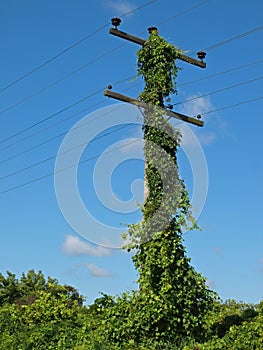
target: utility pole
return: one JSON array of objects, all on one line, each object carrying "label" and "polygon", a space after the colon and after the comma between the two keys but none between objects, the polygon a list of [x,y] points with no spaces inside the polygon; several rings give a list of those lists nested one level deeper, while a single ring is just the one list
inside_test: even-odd
[{"label": "utility pole", "polygon": [[[110,34],[121,38],[137,44],[143,46],[146,42],[146,40],[132,35],[117,29],[121,22],[121,19],[117,18],[113,18],[111,19],[113,27],[109,31]],[[187,116],[177,112],[171,111],[170,109],[164,108],[162,96],[161,98],[162,109],[163,113],[171,118],[175,118],[180,120],[200,127],[204,126],[204,122],[200,119],[202,115],[198,114],[197,119],[192,117]],[[150,107],[148,104],[142,101],[119,93],[115,92],[110,89],[104,90],[104,95],[117,100],[135,105],[146,110]],[[176,58],[201,68],[206,68],[206,63],[202,60],[206,57],[206,53],[202,51],[197,53],[199,59],[198,60],[180,53],[179,53]],[[148,192],[145,176],[144,178],[144,200],[145,202]],[[149,34],[154,30],[158,29],[155,27],[148,28]]]},{"label": "utility pole", "polygon": [[[121,19],[117,18],[112,18],[111,20],[114,27],[109,30],[109,33],[113,35],[132,42],[138,44],[142,46],[145,44],[146,40],[132,35],[117,29],[121,22]],[[204,122],[200,120],[201,116],[200,113],[197,117],[198,119],[193,118],[164,108],[165,114],[169,116],[200,127],[204,126]],[[143,102],[125,95],[119,94],[108,89],[104,91],[104,95],[111,98],[116,99],[120,101],[130,103],[138,106],[139,107],[145,108],[146,104]],[[191,57],[179,53],[177,58],[190,64],[197,66],[201,68],[206,68],[206,63],[202,60],[206,57],[206,53],[202,51],[197,53],[199,59],[197,60]],[[153,30],[157,30],[156,26],[148,28],[149,34]]]},{"label": "utility pole", "polygon": [[[200,121],[201,116],[202,115],[198,114],[197,119],[192,117],[187,116],[180,113],[171,111],[171,109],[164,108],[163,97],[160,93],[159,100],[159,105],[162,109],[163,114],[173,118],[201,127],[205,124],[201,119]],[[132,35],[125,32],[119,30],[118,27],[121,23],[121,19],[117,18],[112,18],[111,20],[113,27],[109,31],[110,34],[121,38],[137,44],[143,46],[146,44],[146,40]],[[135,105],[145,110],[149,110],[149,104],[142,101],[119,93],[112,91],[111,88],[104,91],[104,95],[117,100]],[[178,53],[176,58],[201,68],[206,68],[206,64],[203,60],[207,54],[203,51],[197,52],[198,60],[188,56]],[[144,177],[144,201],[145,203],[148,195],[148,193],[146,170],[147,166],[145,162]],[[148,31],[150,35],[154,30],[158,33],[157,27],[149,27]],[[144,138],[147,139],[147,135],[144,132]],[[156,104],[157,101],[153,101],[153,104]]]},{"label": "utility pole", "polygon": [[204,122],[197,115],[197,119],[172,111],[169,107],[165,108],[164,101],[168,101],[169,95],[176,92],[176,80],[178,69],[175,64],[175,60],[179,59],[201,68],[207,67],[203,60],[206,54],[202,51],[198,53],[199,60],[183,55],[181,50],[168,43],[159,35],[156,27],[148,27],[149,35],[148,41],[118,30],[121,20],[117,18],[112,18],[113,27],[109,33],[142,46],[138,53],[138,74],[142,76],[145,82],[144,90],[137,99],[111,91],[111,87],[103,92],[105,96],[136,105],[143,110],[144,151],[145,157],[144,180],[144,192],[147,188],[147,193],[142,210],[142,222],[129,226],[127,234],[131,241],[126,245],[126,250],[135,249],[133,260],[135,267],[139,274],[139,291],[136,302],[138,310],[132,306],[131,311],[126,317],[135,319],[134,327],[128,334],[128,339],[135,328],[135,345],[141,335],[143,341],[149,338],[156,340],[159,345],[161,341],[172,341],[175,345],[175,340],[181,343],[182,337],[200,333],[203,317],[212,304],[212,300],[206,286],[205,281],[191,266],[183,245],[182,230],[190,220],[191,228],[197,228],[196,222],[191,214],[191,205],[186,188],[178,173],[176,150],[180,143],[180,133],[168,121],[164,116],[173,117],[185,122],[198,126],[203,126]]}]

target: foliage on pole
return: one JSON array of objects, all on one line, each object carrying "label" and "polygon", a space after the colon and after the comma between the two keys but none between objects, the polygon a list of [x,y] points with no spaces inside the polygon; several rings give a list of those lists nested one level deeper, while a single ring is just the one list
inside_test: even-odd
[{"label": "foliage on pole", "polygon": [[[129,226],[128,234],[130,243],[126,245],[127,250],[136,249],[133,258],[134,265],[139,274],[140,291],[139,295],[142,323],[145,335],[157,341],[175,339],[179,340],[187,336],[197,337],[202,334],[203,317],[212,306],[214,301],[214,294],[207,288],[205,278],[195,271],[186,255],[182,234],[183,228],[191,223],[189,229],[198,227],[191,215],[191,205],[185,185],[178,173],[176,153],[180,143],[180,134],[163,116],[164,99],[168,99],[169,95],[176,92],[176,79],[178,70],[175,61],[181,50],[168,43],[154,30],[150,35],[144,46],[138,52],[138,74],[142,76],[145,82],[145,90],[141,93],[140,97],[144,102],[149,103],[149,109],[144,113],[145,163],[145,174],[148,194],[143,207],[143,219],[141,223]],[[164,151],[169,158],[160,156],[157,165],[153,162],[156,155],[156,149]],[[160,223],[164,229],[158,230]],[[174,172],[171,172],[171,163]]]}]

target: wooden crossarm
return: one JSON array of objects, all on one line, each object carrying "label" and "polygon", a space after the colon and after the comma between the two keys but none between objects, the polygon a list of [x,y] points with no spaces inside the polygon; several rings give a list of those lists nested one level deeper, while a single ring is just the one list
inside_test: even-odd
[{"label": "wooden crossarm", "polygon": [[[136,105],[143,108],[149,108],[149,105],[143,102],[125,95],[111,91],[112,90],[105,90],[104,93],[105,96],[116,99],[120,101],[121,101]],[[164,108],[165,112],[165,114],[171,117],[190,123],[198,126],[201,127],[204,125],[204,122],[200,120],[184,115],[183,114],[171,111]]]},{"label": "wooden crossarm", "polygon": [[[145,45],[143,44],[147,41],[146,40],[129,34],[114,28],[111,28],[109,32],[111,34],[117,36],[135,43],[141,45]],[[186,62],[197,66],[202,68],[206,68],[206,63],[200,60],[195,59],[191,57],[181,54],[179,54],[177,58]]]}]

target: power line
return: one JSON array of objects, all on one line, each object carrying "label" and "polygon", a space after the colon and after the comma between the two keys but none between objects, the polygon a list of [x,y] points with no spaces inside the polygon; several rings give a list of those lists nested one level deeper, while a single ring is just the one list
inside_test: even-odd
[{"label": "power line", "polygon": [[207,76],[190,81],[178,84],[177,83],[177,87],[182,86],[188,85],[192,84],[196,82],[205,80],[218,76],[230,73],[231,72],[238,70],[243,69],[250,66],[261,63],[263,63],[263,60],[258,60],[256,61],[250,62],[250,63],[234,67],[230,69],[221,71]]},{"label": "power line", "polygon": [[[157,22],[157,26],[159,26],[168,22],[175,19],[176,18],[189,12],[195,9],[208,2],[210,0],[204,0],[180,12],[175,15],[168,18],[158,23]],[[139,33],[142,34],[146,32],[146,31],[141,32],[143,33]]]},{"label": "power line", "polygon": [[[86,99],[95,95],[96,94],[101,92],[103,90],[100,90],[82,99],[71,105],[64,108],[59,111],[54,113],[51,115],[28,127],[23,129],[16,133],[0,141],[0,144],[5,142],[19,135],[50,119],[56,116],[69,109],[82,102]],[[66,76],[58,80],[46,87],[23,99],[15,104],[0,112],[0,114],[5,112],[9,110],[31,98],[42,92],[48,88],[56,84],[86,67],[88,64],[80,67]],[[205,0],[175,15],[159,23],[162,24],[184,14],[205,3],[210,0]],[[125,44],[121,44],[107,52],[98,57],[97,59],[101,58],[109,54],[123,46]],[[154,0],[147,3],[121,16],[123,17],[129,14],[134,11],[138,10],[156,1],[158,0]],[[96,61],[95,58],[92,63]],[[26,137],[21,140],[27,139]]]},{"label": "power line", "polygon": [[[47,162],[56,158],[57,156],[57,154],[54,155],[34,163],[28,166],[21,168],[20,169],[8,174],[1,177],[0,176],[0,180],[2,180],[18,174],[30,169],[31,169],[39,165]],[[115,130],[109,132],[102,135],[96,137],[89,142],[91,143],[99,139],[101,139],[118,131],[128,127],[129,126],[133,125],[133,123],[129,123],[122,126],[120,127]],[[70,149],[64,152],[60,153],[61,155],[67,153],[80,147],[81,147],[87,143],[85,142]],[[110,114],[108,113],[110,112],[106,113],[104,114]]]},{"label": "power line", "polygon": [[[31,70],[8,84],[4,87],[0,89],[0,93],[1,93],[11,87],[18,83],[42,68],[66,53],[67,52],[79,45],[102,30],[110,25],[110,22],[106,23],[106,24],[80,39],[71,45],[45,61]],[[131,10],[124,14],[119,17],[124,17],[147,6],[159,0],[152,0],[148,2],[132,10]]]},{"label": "power line", "polygon": [[[100,154],[95,156],[94,156],[79,162],[71,165],[60,170],[56,172],[52,172],[48,174],[41,176],[31,180],[18,185],[12,187],[0,192],[0,195],[2,195],[17,189],[24,187],[28,185],[44,179],[54,175],[58,173],[62,172],[74,167],[88,162],[98,158],[102,155]],[[131,141],[126,143],[126,144],[104,152],[103,155],[116,151],[116,150],[124,148],[130,145],[139,141],[138,139]]]},{"label": "power line", "polygon": [[[76,115],[85,112],[95,106],[99,105],[106,100],[102,100],[101,102],[93,104],[87,108],[81,110],[81,111],[77,112],[62,120],[52,124],[45,128],[37,131],[32,134],[25,137],[3,147],[0,150],[1,151],[5,149],[15,145],[30,138],[51,128],[65,121],[70,119]],[[64,111],[64,109],[63,109],[41,120],[37,123],[17,132],[16,134],[11,135],[7,138],[4,140],[0,141],[0,144],[17,136],[33,128],[33,127],[42,123],[48,119],[50,119],[56,116]],[[84,98],[87,99],[94,96],[95,95],[104,91],[104,88],[103,88]],[[129,78],[122,79],[114,83],[114,85],[117,85],[121,83],[130,79],[132,77],[127,77]],[[77,101],[74,105],[81,103],[84,99]],[[71,108],[72,104],[71,106],[66,107],[67,109]]]},{"label": "power line", "polygon": [[[173,105],[178,105],[180,104],[189,102],[199,98],[207,96],[221,92],[240,86],[259,80],[263,78],[263,76],[262,76],[243,82],[227,87],[204,94],[176,103]],[[7,161],[15,158],[38,147],[66,134],[68,132],[64,132],[57,135],[48,140],[30,148],[13,156],[6,159],[1,162],[0,163],[1,164]],[[83,112],[87,110],[87,109],[82,110],[82,111],[75,113],[69,117],[57,123],[51,125],[46,128],[36,132],[11,144],[1,149],[2,150],[21,142],[38,134],[48,129],[54,125],[56,125],[71,117]],[[240,69],[252,64],[259,63],[257,62],[262,62],[263,60],[259,61],[258,61],[250,63],[246,65],[239,66],[226,71],[221,72],[214,74],[216,75],[232,71],[236,69]],[[116,85],[121,82],[130,79],[130,77],[115,83],[115,85]],[[129,87],[128,89],[124,89],[126,90],[130,89]]]},{"label": "power line", "polygon": [[212,110],[202,113],[202,115],[206,115],[212,113],[222,110],[228,109],[245,104],[255,102],[263,99],[263,96],[259,97],[256,98],[250,99],[233,104],[225,106]]},{"label": "power line", "polygon": [[[167,20],[160,22],[160,24],[161,24],[174,18],[189,11],[198,6],[208,1],[208,0],[201,2],[198,4],[174,16],[167,19]],[[232,88],[243,84],[242,82],[241,84],[234,85],[236,86],[226,88],[209,93],[210,94],[212,94],[218,92],[223,91],[226,89]],[[76,104],[71,105],[67,107],[66,108],[66,109],[71,108],[75,105],[83,101],[83,99],[81,100],[76,102]],[[239,69],[248,65],[245,65],[226,71],[225,72],[229,72],[235,69]],[[60,111],[55,113],[56,116],[59,113],[61,113],[66,110],[64,109]],[[29,128],[36,126],[40,123],[37,123],[33,125]],[[121,45],[119,46],[114,48],[113,50],[115,50],[121,46],[123,45]],[[102,56],[111,53],[109,52],[106,53],[100,56]],[[188,102],[188,99],[187,101],[179,102],[178,104],[185,102]],[[215,73],[217,74],[211,75],[214,76],[220,74],[220,73]],[[18,132],[20,133],[25,131],[25,129]],[[96,94],[102,91],[103,90],[99,90],[99,91],[94,94]],[[19,141],[19,142],[23,140],[27,139],[27,137],[25,138]],[[6,141],[6,139],[1,141],[0,143]],[[202,96],[195,97],[198,98],[204,96],[203,94]],[[258,62],[250,63],[253,64],[261,61],[256,61]],[[62,136],[61,134],[57,136],[56,137]],[[12,137],[16,136],[17,134],[16,135],[12,135]],[[80,70],[83,66],[79,68]],[[43,121],[44,121],[47,119],[45,118]],[[73,72],[69,73],[72,74],[73,74]],[[93,96],[93,94],[90,96],[89,97]],[[39,145],[35,146],[38,147],[39,147]],[[222,71],[221,74],[224,73]],[[53,117],[54,115],[50,116]],[[205,79],[207,78],[202,78]],[[249,82],[244,82],[247,83]]]},{"label": "power line", "polygon": [[1,144],[29,130],[43,123],[48,120],[49,120],[66,111],[72,108],[86,100],[91,97],[103,91],[105,89],[99,89],[93,93],[65,107],[56,112],[51,114],[35,123],[9,136],[4,139],[1,140],[0,143]]},{"label": "power line", "polygon": [[[97,105],[102,103],[102,101],[98,103],[97,103],[70,115],[71,116],[69,116],[50,125],[31,134],[12,143],[0,149],[0,151],[2,151],[28,139],[33,137],[50,129],[72,118],[77,115],[82,113]],[[59,134],[35,146],[33,146],[0,162],[0,164],[4,163],[23,154],[28,152],[45,144],[52,141],[58,137],[65,135],[68,132],[64,132],[64,133]]]},{"label": "power line", "polygon": [[211,92],[196,96],[192,98],[187,99],[183,101],[178,102],[174,104],[173,105],[173,106],[185,103],[190,102],[196,99],[203,97],[210,96],[210,95],[225,91],[231,89],[244,85],[263,79],[263,76],[262,76],[249,80],[226,87],[222,88],[223,89],[216,90]]},{"label": "power line", "polygon": [[[67,167],[62,169],[58,172],[53,172],[36,178],[23,183],[12,187],[0,192],[0,196],[1,195],[26,186],[35,182],[37,182],[44,179],[54,175],[54,174],[65,171],[71,168],[76,166],[90,161],[96,159],[102,155],[100,154],[95,156],[71,165]],[[205,115],[216,112],[221,110],[228,109],[245,104],[255,102],[263,99],[263,95],[259,97],[243,101],[233,104],[222,107],[202,113],[202,115]],[[139,141],[140,140],[136,140],[125,144],[125,145],[116,148],[108,151],[104,152],[104,154],[110,153],[118,149],[124,148],[125,147],[131,144]]]},{"label": "power line", "polygon": [[87,63],[76,69],[59,79],[46,86],[39,90],[28,96],[27,96],[14,104],[0,111],[0,115],[10,110],[27,101],[45,91],[51,87],[52,87],[65,80],[70,77],[86,68],[92,64],[103,58],[107,56],[118,49],[124,45],[122,44],[114,48],[105,52],[105,53],[98,56]]},{"label": "power line", "polygon": [[[202,115],[206,115],[218,111],[235,107],[241,105],[249,103],[258,101],[263,99],[263,95],[259,97],[243,101],[216,109],[202,113]],[[12,187],[4,191],[0,192],[0,195],[14,190],[35,182],[51,176],[55,174],[55,172],[52,172],[52,173],[42,176],[26,182],[22,184]],[[29,169],[47,161],[55,158],[57,156],[53,156],[51,157],[43,160],[37,163],[31,165],[25,168],[19,170],[15,172],[1,178],[2,179],[9,177],[21,172]],[[91,142],[104,137],[128,126],[133,124],[134,123],[129,123],[117,129],[106,134],[104,134],[93,139]],[[80,162],[78,164],[74,164],[67,167],[60,171],[64,171],[75,166],[89,161],[97,158],[101,155],[98,155]],[[125,145],[104,153],[109,153],[117,149],[125,147],[130,143],[128,143]],[[72,150],[81,146],[83,145],[79,145],[65,152],[64,153],[68,152]],[[137,141],[132,141],[131,143],[136,142],[139,140],[135,140]]]},{"label": "power line", "polygon": [[[0,111],[0,115],[16,107],[25,102],[54,86],[70,77],[86,68],[90,65],[105,57],[109,55],[113,52],[119,49],[125,45],[125,43],[123,43],[106,52],[93,59],[87,63],[83,65],[72,71],[66,75],[52,83],[46,86],[30,95],[25,97],[19,101]],[[209,1],[210,0],[205,0],[193,6],[188,8],[181,12],[158,23],[157,24],[158,26],[168,22],[188,12],[189,12],[198,7]],[[147,4],[137,8],[136,10],[138,10],[144,7],[150,3]],[[128,15],[131,11],[121,16],[122,17]],[[144,31],[139,34],[142,34],[146,32],[147,31]]]},{"label": "power line", "polygon": [[218,47],[234,41],[252,34],[263,29],[263,26],[262,26],[255,28],[249,31],[242,33],[238,35],[225,40],[218,43],[210,46],[203,49],[203,51],[208,51]]}]

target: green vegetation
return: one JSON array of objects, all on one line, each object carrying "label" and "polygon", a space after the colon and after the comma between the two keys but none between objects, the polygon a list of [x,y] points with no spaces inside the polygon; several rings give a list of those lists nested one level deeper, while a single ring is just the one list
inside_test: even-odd
[{"label": "green vegetation", "polygon": [[[258,350],[263,349],[263,301],[257,305],[246,304],[229,301],[222,303],[218,301],[214,302],[214,308],[203,321],[202,328],[202,339],[193,333],[178,337],[165,336],[161,339],[156,339],[156,326],[149,328],[148,320],[150,316],[154,325],[159,319],[158,302],[147,308],[137,292],[126,293],[119,297],[103,295],[90,306],[83,306],[83,299],[73,287],[59,285],[56,280],[50,278],[46,280],[41,272],[30,271],[19,279],[9,271],[6,276],[0,275],[0,350],[44,350],[49,349],[56,350],[152,350],[156,349],[203,350],[216,350],[220,349],[235,350]],[[180,327],[185,328],[176,318],[175,322],[169,321],[171,333],[176,334],[172,327],[176,328],[181,333]],[[160,310],[162,316],[164,310]],[[155,311],[151,313],[155,306]]]},{"label": "green vegetation", "polygon": [[214,292],[207,287],[205,278],[195,271],[186,255],[182,234],[183,227],[196,228],[196,221],[191,217],[190,203],[185,185],[178,175],[176,154],[180,141],[180,135],[163,117],[157,107],[164,106],[164,100],[176,91],[175,83],[177,71],[175,60],[180,50],[169,44],[154,29],[146,43],[138,53],[138,74],[144,78],[146,85],[144,92],[140,96],[143,101],[149,103],[149,110],[145,111],[144,133],[145,139],[146,178],[148,190],[148,195],[142,208],[143,221],[135,225],[129,225],[125,238],[129,238],[129,243],[124,247],[129,251],[134,249],[133,262],[138,274],[139,291],[126,292],[118,296],[103,295],[90,306],[83,305],[84,299],[75,288],[65,285],[60,285],[56,279],[45,278],[41,272],[30,271],[19,279],[8,271],[6,276],[0,275],[0,349],[7,350],[105,350],[212,350],[216,349],[239,350],[263,349],[263,302],[257,305],[253,305],[229,301],[222,303]]}]

